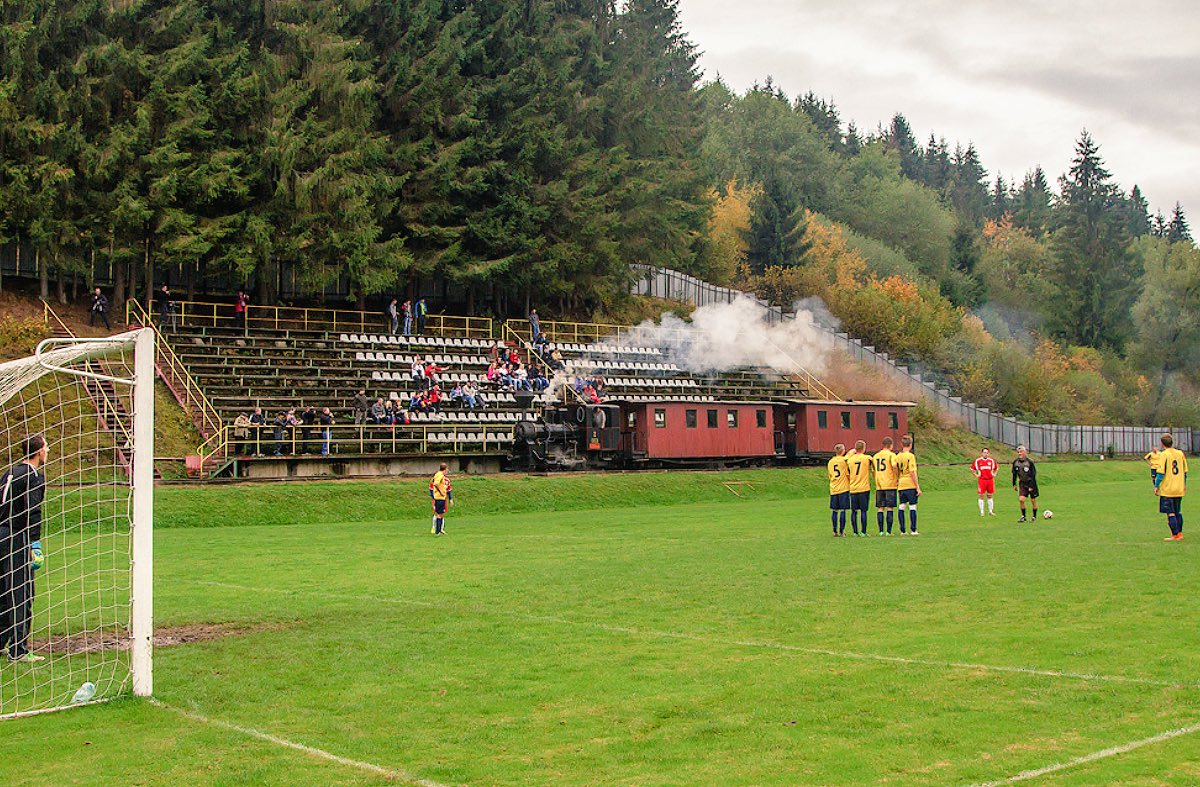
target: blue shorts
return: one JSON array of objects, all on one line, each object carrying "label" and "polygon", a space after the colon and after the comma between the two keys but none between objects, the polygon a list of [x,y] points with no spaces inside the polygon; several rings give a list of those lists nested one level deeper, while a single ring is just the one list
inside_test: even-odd
[{"label": "blue shorts", "polygon": [[436,514],[440,516],[445,514],[447,505],[447,500],[434,500],[434,509]]},{"label": "blue shorts", "polygon": [[835,511],[846,510],[850,509],[850,496],[848,492],[844,492],[830,495],[830,509]]},{"label": "blue shorts", "polygon": [[1172,514],[1181,514],[1182,497],[1165,497],[1159,496],[1159,503],[1160,513],[1169,515]]},{"label": "blue shorts", "polygon": [[857,493],[850,493],[850,509],[854,511],[866,511],[870,508],[869,496],[870,492],[861,492]]},{"label": "blue shorts", "polygon": [[918,501],[917,491],[914,489],[898,490],[898,499],[900,504],[916,505]]},{"label": "blue shorts", "polygon": [[888,509],[895,508],[897,503],[897,490],[893,489],[889,490],[876,490],[876,508],[883,509]]}]

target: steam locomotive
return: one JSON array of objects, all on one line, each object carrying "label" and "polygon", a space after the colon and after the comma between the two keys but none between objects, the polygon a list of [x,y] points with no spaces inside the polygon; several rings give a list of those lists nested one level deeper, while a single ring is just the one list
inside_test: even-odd
[{"label": "steam locomotive", "polygon": [[831,456],[836,443],[852,444],[862,438],[873,451],[887,435],[897,443],[908,430],[908,412],[913,402],[848,402],[821,400],[758,401],[692,401],[663,399],[646,401],[610,400],[600,404],[559,404],[547,408],[539,419],[515,424],[509,464],[515,469],[536,470],[634,469],[660,467],[738,467],[821,462]]}]

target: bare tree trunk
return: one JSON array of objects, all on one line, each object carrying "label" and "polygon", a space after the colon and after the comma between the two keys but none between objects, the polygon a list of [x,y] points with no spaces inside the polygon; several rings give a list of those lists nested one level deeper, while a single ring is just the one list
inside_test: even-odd
[{"label": "bare tree trunk", "polygon": [[38,271],[40,290],[40,297],[43,299],[49,299],[49,285],[48,266],[42,262],[40,251],[40,247],[35,249],[35,265]]},{"label": "bare tree trunk", "polygon": [[54,257],[56,278],[56,297],[59,304],[64,305],[67,303],[65,289],[65,273],[61,264],[59,254],[55,253]]}]

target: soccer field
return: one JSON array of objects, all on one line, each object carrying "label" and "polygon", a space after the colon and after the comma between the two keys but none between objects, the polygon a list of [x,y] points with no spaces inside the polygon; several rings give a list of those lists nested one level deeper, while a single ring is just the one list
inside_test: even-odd
[{"label": "soccer field", "polygon": [[[1197,541],[1169,543],[1142,463],[1043,463],[1042,498],[1056,519],[1017,526],[1015,494],[1001,492],[995,518],[980,519],[968,469],[923,468],[920,537],[831,538],[822,470],[460,479],[446,538],[431,537],[424,481],[160,489],[156,509],[156,625],[161,633],[196,634],[198,624],[219,624],[219,636],[155,650],[156,703],[128,700],[0,724],[0,776],[5,784],[482,784],[982,784],[1026,773],[1035,784],[1200,784],[1200,655]],[[761,482],[738,498],[721,484],[731,479]]]}]

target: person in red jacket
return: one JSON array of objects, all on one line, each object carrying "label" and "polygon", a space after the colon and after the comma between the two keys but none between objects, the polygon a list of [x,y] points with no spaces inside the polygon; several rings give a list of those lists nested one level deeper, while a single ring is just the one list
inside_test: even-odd
[{"label": "person in red jacket", "polygon": [[995,516],[994,508],[995,474],[998,466],[996,462],[991,456],[988,448],[983,448],[981,456],[974,461],[971,466],[973,473],[977,479],[978,497],[978,504],[981,517],[985,515],[985,501],[988,515]]}]

